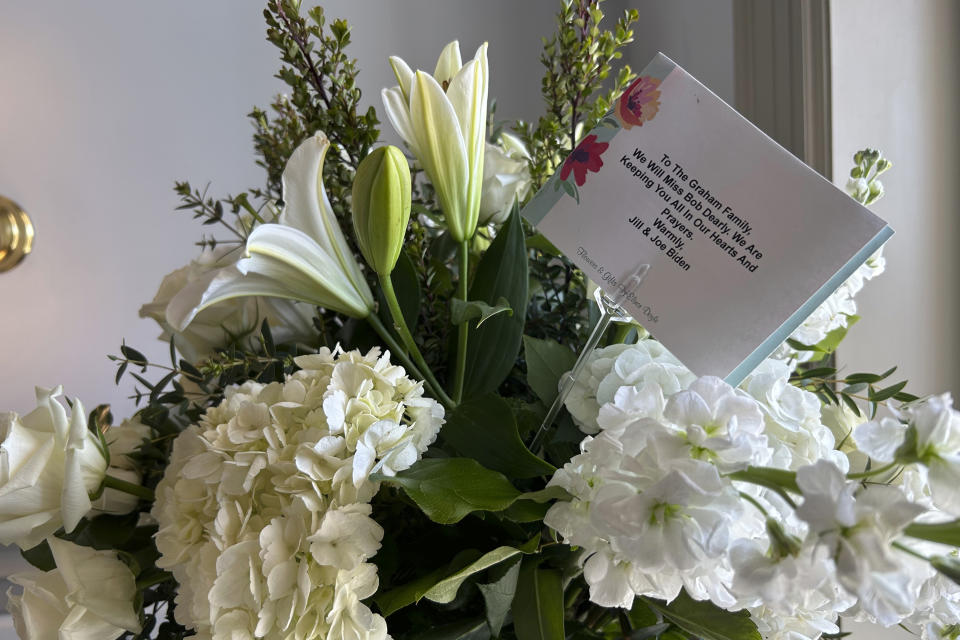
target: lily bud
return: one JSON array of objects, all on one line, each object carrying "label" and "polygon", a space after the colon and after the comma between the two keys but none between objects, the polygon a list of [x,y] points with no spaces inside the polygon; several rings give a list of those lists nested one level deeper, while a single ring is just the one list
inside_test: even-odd
[{"label": "lily bud", "polygon": [[388,145],[375,150],[362,160],[357,170],[352,189],[353,222],[356,237],[360,250],[370,267],[379,275],[388,275],[392,272],[401,252],[411,208],[411,176],[407,160],[400,149]]}]

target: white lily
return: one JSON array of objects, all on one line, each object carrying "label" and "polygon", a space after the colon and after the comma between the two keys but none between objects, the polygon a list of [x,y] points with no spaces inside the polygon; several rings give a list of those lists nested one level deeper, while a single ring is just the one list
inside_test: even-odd
[{"label": "white lily", "polygon": [[228,267],[214,272],[182,289],[171,301],[165,313],[169,324],[182,331],[201,310],[224,300],[245,296],[268,296],[298,300],[358,318],[368,317],[373,307],[373,296],[337,222],[322,182],[322,166],[330,142],[323,133],[319,132],[299,145],[290,157],[282,177],[285,206],[276,224],[262,224],[253,230],[247,240],[245,257]]},{"label": "white lily", "polygon": [[420,70],[413,72],[403,60],[394,56],[389,59],[400,86],[382,90],[382,97],[388,118],[422,166],[437,192],[437,196],[453,238],[461,243],[474,235],[478,221],[483,179],[487,110],[488,80],[487,43],[480,46],[473,60],[462,65],[458,41],[453,41],[443,49],[433,76]]}]

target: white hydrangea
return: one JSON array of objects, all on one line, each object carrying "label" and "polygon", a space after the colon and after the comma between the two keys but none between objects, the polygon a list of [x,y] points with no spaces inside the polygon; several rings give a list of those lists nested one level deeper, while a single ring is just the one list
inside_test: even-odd
[{"label": "white hydrangea", "polygon": [[[696,376],[685,367],[658,340],[644,339],[635,344],[616,344],[595,351],[565,400],[565,405],[576,423],[584,433],[595,434],[603,427],[639,417],[658,418],[665,402],[663,398],[689,386]],[[601,417],[601,407],[609,404],[609,409]],[[630,387],[628,391],[620,391],[625,387]]]},{"label": "white hydrangea", "polygon": [[422,387],[376,348],[366,354],[325,350],[295,359],[301,369],[281,383],[263,384],[252,382],[228,389],[223,402],[177,438],[165,475],[157,487],[153,515],[160,525],[156,540],[161,557],[157,565],[170,570],[180,584],[176,613],[179,622],[197,630],[198,638],[223,639],[239,637],[292,640],[322,637],[332,640],[382,640],[388,637],[385,621],[361,602],[377,590],[376,567],[366,561],[377,552],[384,531],[372,518],[369,502],[379,488],[369,477],[375,471],[389,476],[414,464],[434,440],[443,422],[443,406],[423,395]]}]

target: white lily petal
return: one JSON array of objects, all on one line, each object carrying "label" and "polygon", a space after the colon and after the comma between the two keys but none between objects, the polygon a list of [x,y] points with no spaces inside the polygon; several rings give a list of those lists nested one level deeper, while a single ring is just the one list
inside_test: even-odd
[{"label": "white lily petal", "polygon": [[409,101],[411,84],[414,76],[413,72],[403,59],[396,56],[390,56],[389,61],[399,84],[399,88],[404,101],[405,102]]},{"label": "white lily petal", "polygon": [[433,76],[439,84],[449,83],[462,66],[462,62],[458,40],[454,40],[445,46],[439,57]]},{"label": "white lily petal", "polygon": [[[349,310],[344,312],[357,317],[365,317],[373,306],[373,295],[362,275],[358,281],[353,281],[340,267],[334,257],[327,254],[311,238],[296,230],[278,225],[264,225],[254,230],[248,239],[247,246],[248,253],[268,256],[288,264],[302,273],[316,280],[316,285],[337,292]],[[249,270],[250,261],[246,259],[237,266],[242,270]],[[334,309],[341,305],[334,306],[322,305]]]},{"label": "white lily petal", "polygon": [[467,200],[467,186],[469,174],[467,152],[457,116],[443,90],[436,80],[427,74],[418,71],[415,76],[411,96],[410,115],[418,146],[421,151],[419,158],[436,190],[450,230],[455,240],[462,241],[468,236],[469,228],[464,219],[464,210]]},{"label": "white lily petal", "polygon": [[321,131],[299,145],[291,156],[286,166],[282,177],[285,206],[278,221],[282,225],[291,227],[304,232],[340,263],[356,286],[364,280],[358,265],[354,259],[331,206],[322,181],[322,170],[325,156],[330,146],[329,140]]},{"label": "white lily petal", "polygon": [[309,236],[340,264],[340,269],[358,289],[366,284],[359,266],[350,249],[333,211],[324,187],[322,171],[325,156],[330,146],[329,140],[321,131],[297,147],[286,166],[282,177],[285,206],[278,220],[279,224],[301,230]]},{"label": "white lily petal", "polygon": [[[486,141],[488,78],[487,46],[485,42],[478,50],[474,59],[462,68],[452,80],[447,90],[447,96],[456,112],[466,147],[467,157],[470,161],[467,200],[467,211],[478,212],[482,189],[482,179]],[[476,218],[468,223],[468,228],[476,225]]]},{"label": "white lily petal", "polygon": [[261,253],[266,257],[249,257],[199,278],[183,287],[169,302],[166,309],[166,320],[176,331],[182,331],[200,311],[216,303],[237,297],[258,296],[279,297],[307,302],[356,317],[366,317],[373,306],[373,296],[342,232],[324,189],[322,171],[325,155],[331,143],[321,131],[297,146],[287,164],[282,177],[285,205],[277,224],[260,225],[252,231],[247,241],[246,254]]},{"label": "white lily petal", "polygon": [[407,100],[398,86],[390,89],[383,89],[381,94],[384,107],[388,118],[394,128],[416,157],[420,157],[420,149],[417,144],[416,137],[410,118],[410,113]]},{"label": "white lily petal", "polygon": [[[183,290],[172,300],[167,310],[167,321],[175,327],[188,325],[195,315],[204,309],[225,300],[247,296],[264,296],[298,300],[357,317],[365,317],[372,306],[372,294],[364,281],[362,292],[358,292],[347,280],[335,277],[342,274],[339,265],[302,232],[276,225],[265,225],[302,236],[301,243],[287,259],[278,259],[275,254],[282,254],[291,247],[282,240],[279,245],[268,240],[260,242],[258,247],[262,254],[255,254],[240,261],[235,268],[221,270],[203,286],[199,283]],[[315,252],[304,257],[304,247]]]}]

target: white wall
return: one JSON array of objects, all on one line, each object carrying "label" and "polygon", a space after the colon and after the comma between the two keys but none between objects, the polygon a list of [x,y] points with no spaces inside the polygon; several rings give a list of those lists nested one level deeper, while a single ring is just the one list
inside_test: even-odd
[{"label": "white wall", "polygon": [[850,370],[881,371],[899,363],[898,379],[909,378],[909,388],[920,394],[950,391],[960,394],[960,340],[957,329],[960,318],[960,292],[957,287],[960,189],[960,128],[956,115],[960,109],[960,5],[953,0],[842,0],[831,2],[833,73],[833,165],[837,183],[845,182],[854,151],[867,146],[881,149],[895,163],[883,178],[887,195],[874,206],[875,212],[889,222],[896,232],[886,247],[887,273],[867,284],[857,299],[862,320],[854,327],[838,354],[840,362]]},{"label": "white wall", "polygon": [[[960,6],[953,0],[839,0],[831,1],[833,121],[833,164],[836,183],[844,184],[854,151],[867,146],[881,149],[895,164],[883,177],[887,195],[872,208],[897,231],[886,247],[887,272],[867,285],[857,298],[861,320],[851,331],[838,352],[838,361],[848,371],[881,371],[898,364],[897,380],[910,379],[908,389],[919,395],[944,391],[960,392],[960,341],[956,328],[960,318],[957,253],[960,158],[957,153],[960,132],[955,114],[960,110],[960,75],[956,66],[960,56]],[[854,638],[870,636],[882,640],[907,637],[901,628],[884,629],[864,624],[849,624]]]},{"label": "white wall", "polygon": [[[151,299],[163,275],[188,262],[202,230],[185,213],[172,213],[177,201],[171,190],[174,180],[188,178],[198,187],[210,181],[212,194],[234,193],[261,183],[261,172],[254,164],[246,115],[252,105],[264,105],[284,86],[272,77],[278,62],[274,49],[264,39],[260,2],[220,0],[144,3],[110,0],[88,3],[54,0],[42,3],[5,3],[0,24],[0,193],[17,200],[32,216],[38,232],[34,253],[17,269],[0,275],[0,408],[27,412],[33,405],[33,385],[62,385],[89,406],[110,401],[119,419],[132,410],[129,382],[115,388],[108,353],[115,353],[122,338],[163,362],[166,346],[154,339],[159,332],[152,322],[137,318],[138,306]],[[553,32],[556,2],[406,0],[402,2],[346,2],[327,2],[328,16],[346,17],[354,27],[352,53],[358,58],[365,101],[379,105],[379,88],[393,81],[385,56],[394,53],[431,72],[440,49],[448,41],[458,37],[467,56],[485,39],[490,41],[491,95],[497,96],[499,118],[535,118],[540,114],[540,38]],[[658,0],[638,3],[642,18],[626,60],[641,67],[660,49],[684,65],[728,100],[733,94],[731,0]],[[607,15],[615,16],[630,2],[610,0]]]}]

